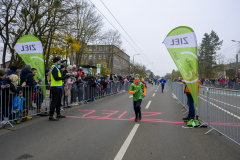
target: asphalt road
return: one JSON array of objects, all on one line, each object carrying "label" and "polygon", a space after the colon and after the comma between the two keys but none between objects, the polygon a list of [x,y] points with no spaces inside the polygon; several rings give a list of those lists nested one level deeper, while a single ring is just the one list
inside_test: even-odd
[{"label": "asphalt road", "polygon": [[142,103],[142,110],[143,118],[141,122],[134,122],[133,103],[129,93],[126,92],[92,102],[88,104],[80,106],[74,106],[73,108],[66,110],[64,114],[68,116],[66,119],[61,119],[57,122],[50,122],[47,117],[36,117],[32,120],[13,127],[15,128],[0,129],[0,159],[9,160],[20,160],[24,159],[49,160],[111,160],[115,159],[134,160],[162,160],[174,160],[183,159],[187,160],[198,159],[209,159],[213,160],[230,159],[237,160],[240,156],[240,147],[236,144],[224,137],[213,131],[206,135],[203,134],[209,130],[205,128],[186,129],[181,126],[186,126],[181,119],[186,116],[181,113],[182,107],[176,105],[176,100],[172,98],[170,90],[167,86],[162,94],[161,88],[154,85],[148,85],[147,94]]}]

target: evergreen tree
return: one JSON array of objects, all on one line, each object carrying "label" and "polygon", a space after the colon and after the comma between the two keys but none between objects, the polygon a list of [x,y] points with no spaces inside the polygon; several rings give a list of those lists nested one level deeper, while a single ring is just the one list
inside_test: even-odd
[{"label": "evergreen tree", "polygon": [[201,44],[198,48],[199,66],[199,72],[201,76],[201,77],[208,78],[212,78],[214,74],[214,69],[217,65],[216,64],[217,51],[220,50],[223,42],[223,39],[221,42],[216,32],[212,31],[211,32],[210,34],[206,33],[205,32],[204,37]]}]

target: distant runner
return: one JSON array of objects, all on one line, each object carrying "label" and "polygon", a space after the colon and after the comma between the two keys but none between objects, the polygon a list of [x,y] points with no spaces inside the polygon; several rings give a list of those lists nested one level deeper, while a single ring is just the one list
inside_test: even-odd
[{"label": "distant runner", "polygon": [[166,81],[162,76],[162,79],[160,80],[161,84],[162,94],[163,92]]}]

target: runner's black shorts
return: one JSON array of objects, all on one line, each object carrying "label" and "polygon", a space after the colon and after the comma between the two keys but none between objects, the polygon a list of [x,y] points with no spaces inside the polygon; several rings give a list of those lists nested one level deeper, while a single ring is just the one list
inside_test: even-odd
[{"label": "runner's black shorts", "polygon": [[135,107],[139,107],[140,108],[142,101],[142,99],[138,99],[137,101],[133,101],[133,106]]}]

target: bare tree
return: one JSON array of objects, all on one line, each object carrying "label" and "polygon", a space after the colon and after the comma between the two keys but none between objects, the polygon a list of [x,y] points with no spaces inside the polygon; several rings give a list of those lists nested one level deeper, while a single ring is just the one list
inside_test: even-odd
[{"label": "bare tree", "polygon": [[122,58],[124,56],[121,53],[125,51],[121,49],[122,42],[120,33],[111,29],[107,30],[102,36],[102,40],[100,44],[105,45],[104,52],[106,55],[107,68],[110,68],[113,72],[113,65],[114,57],[118,58]]},{"label": "bare tree", "polygon": [[95,6],[83,0],[80,0],[76,2],[75,9],[75,13],[73,17],[73,24],[70,28],[71,34],[75,37],[78,42],[80,42],[81,47],[79,51],[76,54],[75,62],[77,65],[81,65],[82,57],[83,57],[83,53],[90,53],[87,47],[87,44],[96,40],[99,35],[103,25],[102,17],[99,15],[95,9]]}]

